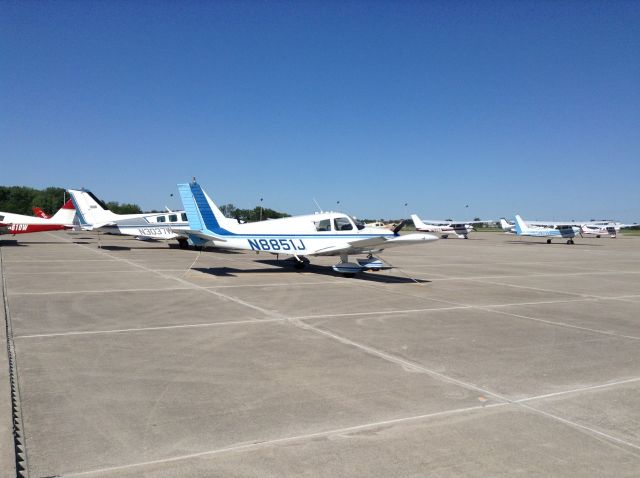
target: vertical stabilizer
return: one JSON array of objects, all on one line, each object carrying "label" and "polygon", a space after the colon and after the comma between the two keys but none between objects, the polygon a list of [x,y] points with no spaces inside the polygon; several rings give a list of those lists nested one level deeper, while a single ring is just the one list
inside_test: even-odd
[{"label": "vertical stabilizer", "polygon": [[76,211],[73,203],[71,199],[68,199],[65,203],[50,219],[54,224],[72,225],[76,215]]},{"label": "vertical stabilizer", "polygon": [[196,231],[204,231],[204,223],[192,192],[191,184],[177,184],[178,189],[188,221],[190,229]]},{"label": "vertical stabilizer", "polygon": [[86,225],[104,224],[118,219],[118,215],[107,209],[106,207],[94,194],[87,190],[79,190],[67,189],[70,195],[77,214],[81,224]]},{"label": "vertical stabilizer", "polygon": [[509,231],[513,229],[513,226],[507,222],[504,218],[501,218],[500,223],[501,224],[501,228],[505,231]]},{"label": "vertical stabilizer", "polygon": [[411,218],[417,230],[418,229],[425,229],[427,228],[426,224],[424,224],[417,214],[413,214],[412,213]]},{"label": "vertical stabilizer", "polygon": [[529,228],[522,218],[518,215],[515,215],[515,228],[516,234],[520,235],[521,234],[527,232]]}]

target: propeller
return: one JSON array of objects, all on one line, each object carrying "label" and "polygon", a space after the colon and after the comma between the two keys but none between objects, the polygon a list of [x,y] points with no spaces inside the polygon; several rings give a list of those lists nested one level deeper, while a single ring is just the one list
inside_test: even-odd
[{"label": "propeller", "polygon": [[406,225],[407,221],[408,220],[403,220],[393,229],[393,233],[396,235],[398,235],[401,229]]}]

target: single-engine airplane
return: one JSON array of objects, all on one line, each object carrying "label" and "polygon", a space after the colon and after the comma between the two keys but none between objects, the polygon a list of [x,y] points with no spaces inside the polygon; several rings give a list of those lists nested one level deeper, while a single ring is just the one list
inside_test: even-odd
[{"label": "single-engine airplane", "polygon": [[567,244],[574,244],[573,238],[578,234],[580,234],[580,227],[569,225],[562,225],[560,224],[554,227],[530,226],[517,214],[515,217],[515,234],[519,236],[546,237],[547,244],[550,244],[553,237],[567,238]]},{"label": "single-engine airplane", "polygon": [[468,238],[469,233],[475,230],[472,225],[473,224],[485,222],[486,221],[460,221],[438,220],[421,220],[416,214],[412,214],[411,216],[417,231],[437,233],[444,239],[448,238],[449,235],[452,234],[459,238],[469,239]]},{"label": "single-engine airplane", "polygon": [[[216,247],[264,252],[278,255],[282,254],[293,256],[297,268],[303,268],[308,261],[307,256],[319,255],[324,256],[340,256],[340,260],[332,269],[348,277],[353,277],[356,273],[366,270],[389,269],[382,260],[372,255],[389,247],[430,242],[438,239],[435,235],[423,234],[400,235],[399,231],[404,223],[396,227],[393,231],[367,227],[352,217],[338,212],[327,212],[260,221],[251,223],[239,223],[224,217],[211,199],[195,180],[187,184],[178,184],[178,188],[189,223],[190,230],[184,231],[194,244],[201,245],[213,241]],[[367,254],[366,258],[351,263],[347,257],[351,254]]]},{"label": "single-engine airplane", "polygon": [[[622,228],[635,227],[639,224],[625,224],[613,221],[527,221],[526,224],[531,228],[551,228],[555,228],[571,226],[576,226],[580,228],[580,235],[590,235],[599,238],[603,236],[608,236],[615,239],[618,231]],[[504,219],[500,220],[502,229],[507,233],[514,233],[515,224],[510,223]]]},{"label": "single-engine airplane", "polygon": [[74,219],[76,213],[72,201],[68,200],[52,217],[48,218],[15,214],[7,212],[0,212],[0,234],[10,234],[14,235],[19,234],[68,229],[72,228]]}]

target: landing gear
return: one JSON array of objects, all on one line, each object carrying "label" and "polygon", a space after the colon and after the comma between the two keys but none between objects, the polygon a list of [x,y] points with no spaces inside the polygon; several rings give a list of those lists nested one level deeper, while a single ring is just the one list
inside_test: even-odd
[{"label": "landing gear", "polygon": [[295,259],[294,265],[295,269],[301,270],[304,269],[305,265],[309,263],[309,259],[303,256],[300,256],[294,255],[294,261]]},{"label": "landing gear", "polygon": [[547,239],[546,243],[549,244],[551,244],[551,239]]},{"label": "landing gear", "polygon": [[569,245],[573,245],[574,243],[573,239],[569,239],[568,241],[567,239],[567,244]]},{"label": "landing gear", "polygon": [[180,249],[187,249],[189,248],[189,244],[187,239],[185,238],[178,238],[178,244]]}]

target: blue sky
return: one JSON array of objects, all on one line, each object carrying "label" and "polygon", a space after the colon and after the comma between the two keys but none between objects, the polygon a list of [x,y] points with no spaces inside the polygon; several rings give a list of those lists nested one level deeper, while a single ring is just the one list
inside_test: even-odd
[{"label": "blue sky", "polygon": [[0,3],[0,185],[87,187],[106,200],[137,203],[146,209],[180,206],[175,184],[195,176],[216,202],[246,208],[260,204],[297,215],[314,211],[314,197],[324,210],[340,209],[360,217],[398,218],[414,212],[426,218],[491,218],[518,214],[531,219],[585,219],[606,217],[640,222],[640,2],[534,2],[236,1],[101,1],[13,2]]}]

